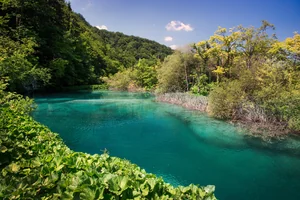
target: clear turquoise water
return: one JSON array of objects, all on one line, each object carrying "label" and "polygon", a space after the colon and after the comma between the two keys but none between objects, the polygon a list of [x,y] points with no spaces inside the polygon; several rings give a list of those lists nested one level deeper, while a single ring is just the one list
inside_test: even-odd
[{"label": "clear turquoise water", "polygon": [[189,111],[177,106],[154,102],[150,95],[138,93],[114,92],[82,92],[70,94],[60,94],[36,97],[38,108],[32,115],[35,119],[51,128],[54,132],[58,132],[68,146],[74,150],[93,154],[100,153],[105,149],[109,151],[110,155],[128,159],[150,172],[162,177],[173,185],[187,185],[191,183],[203,185],[212,184],[216,186],[216,195],[218,199],[243,199],[247,200],[260,199],[300,199],[300,139],[296,137],[291,137],[281,141],[273,141],[269,143],[245,135],[230,124],[212,119],[203,114],[193,111]]}]

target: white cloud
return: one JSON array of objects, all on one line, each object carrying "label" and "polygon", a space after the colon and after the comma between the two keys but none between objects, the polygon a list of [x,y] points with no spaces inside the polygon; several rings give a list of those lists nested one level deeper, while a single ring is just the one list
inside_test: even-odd
[{"label": "white cloud", "polygon": [[177,45],[170,45],[169,47],[174,50],[177,49]]},{"label": "white cloud", "polygon": [[108,30],[107,26],[103,25],[99,26],[97,26],[95,27],[101,30],[104,30],[102,29],[107,30]]},{"label": "white cloud", "polygon": [[195,29],[189,24],[185,24],[180,21],[172,21],[166,25],[166,29],[169,31],[192,31]]},{"label": "white cloud", "polygon": [[165,37],[164,39],[166,42],[173,41],[173,38],[169,36]]}]

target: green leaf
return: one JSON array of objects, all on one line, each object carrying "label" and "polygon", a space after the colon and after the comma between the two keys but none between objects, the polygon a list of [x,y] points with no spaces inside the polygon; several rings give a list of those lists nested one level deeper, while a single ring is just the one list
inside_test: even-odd
[{"label": "green leaf", "polygon": [[83,192],[80,192],[80,199],[95,199],[96,191],[94,191],[89,188],[85,188],[81,191]]},{"label": "green leaf", "polygon": [[14,163],[12,163],[9,167],[12,172],[16,173],[20,170],[20,166]]},{"label": "green leaf", "polygon": [[98,199],[103,199],[104,197],[104,192],[105,188],[103,187],[99,187],[101,188],[97,188],[96,191],[95,198]]},{"label": "green leaf", "polygon": [[56,167],[55,171],[60,171],[64,166],[65,165],[60,165]]},{"label": "green leaf", "polygon": [[141,185],[142,194],[143,196],[147,196],[149,193],[149,189],[148,185],[144,183],[144,184]]},{"label": "green leaf", "polygon": [[70,191],[67,191],[62,194],[62,199],[66,200],[70,199],[68,200],[74,199],[73,195],[74,193]]},{"label": "green leaf", "polygon": [[213,185],[209,185],[205,187],[204,188],[205,192],[208,194],[212,194],[215,190],[215,186]]},{"label": "green leaf", "polygon": [[2,171],[2,175],[4,178],[7,174],[8,173],[7,170],[3,169]]},{"label": "green leaf", "polygon": [[114,193],[117,194],[119,194],[119,187],[120,177],[116,177],[116,176],[112,178],[108,181],[109,185],[109,190]]},{"label": "green leaf", "polygon": [[121,189],[121,191],[124,191],[127,187],[127,186],[129,179],[126,177],[122,177],[122,178],[119,185]]},{"label": "green leaf", "polygon": [[3,153],[4,153],[8,150],[7,147],[3,146],[0,147],[0,152]]},{"label": "green leaf", "polygon": [[150,190],[152,191],[156,185],[157,183],[157,181],[155,179],[151,178],[152,179],[148,179],[147,181],[150,186]]}]

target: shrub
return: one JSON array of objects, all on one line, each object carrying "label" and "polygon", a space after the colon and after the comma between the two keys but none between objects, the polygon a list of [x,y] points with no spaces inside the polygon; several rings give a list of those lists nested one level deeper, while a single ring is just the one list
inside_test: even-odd
[{"label": "shrub", "polygon": [[104,77],[103,80],[107,85],[108,83],[109,88],[114,90],[118,90],[125,91],[127,90],[129,85],[132,81],[132,70],[128,69],[120,72],[118,72],[112,76],[108,77]]},{"label": "shrub", "polygon": [[215,87],[213,91],[209,94],[208,106],[208,110],[209,114],[217,118],[222,119],[234,119],[239,110],[242,106],[244,100],[245,100],[246,96],[245,92],[242,90],[241,85],[239,81],[229,81],[231,82],[226,82],[222,83],[218,86]]},{"label": "shrub", "polygon": [[208,79],[207,75],[203,74],[205,75],[202,75],[197,79],[196,84],[192,86],[190,90],[193,94],[197,94],[205,96],[207,96],[216,84],[214,82],[208,83]]},{"label": "shrub", "polygon": [[300,115],[296,116],[294,116],[290,117],[289,122],[288,120],[288,125],[290,129],[300,132]]}]

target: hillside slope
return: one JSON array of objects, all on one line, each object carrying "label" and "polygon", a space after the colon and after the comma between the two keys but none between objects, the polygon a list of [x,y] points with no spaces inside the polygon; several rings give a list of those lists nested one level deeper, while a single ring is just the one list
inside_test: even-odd
[{"label": "hillside slope", "polygon": [[116,33],[100,30],[92,26],[86,21],[82,15],[73,12],[70,5],[63,0],[54,0],[50,1],[42,0],[37,1],[33,0],[24,1],[18,0],[0,1],[0,51],[1,55],[0,66],[1,75],[10,77],[10,90],[15,91],[33,90],[46,85],[53,88],[76,85],[92,84],[99,83],[99,77],[115,73],[121,69],[131,67],[138,62],[139,59],[144,58],[152,60],[161,59],[172,53],[172,49],[153,41],[133,36],[127,36],[121,33]]}]

